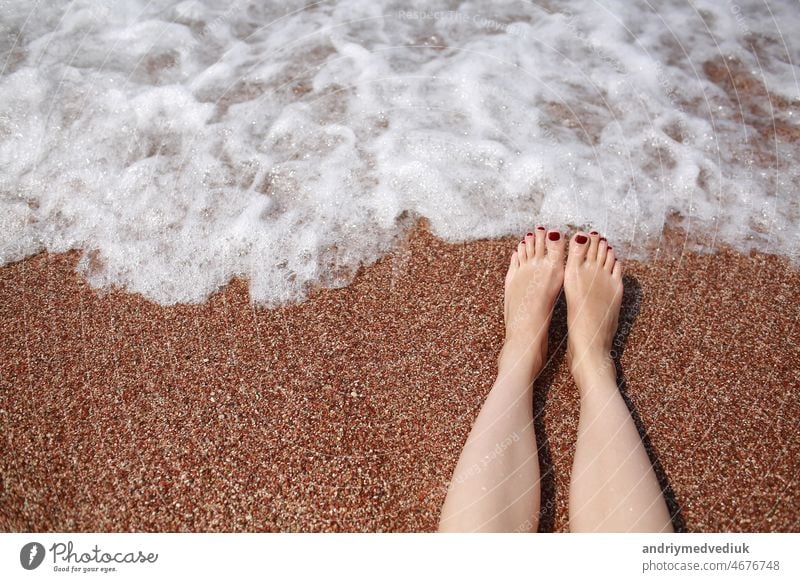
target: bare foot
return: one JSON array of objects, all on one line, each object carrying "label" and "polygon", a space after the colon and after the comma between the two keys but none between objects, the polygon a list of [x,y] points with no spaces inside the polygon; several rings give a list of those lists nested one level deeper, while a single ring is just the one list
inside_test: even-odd
[{"label": "bare foot", "polygon": [[617,328],[623,290],[621,262],[617,260],[613,251],[606,240],[594,231],[588,235],[581,232],[572,237],[566,266],[564,287],[567,304],[568,334],[568,361],[579,386],[589,386],[595,383],[579,381],[599,374],[614,372],[610,354],[614,335]]},{"label": "bare foot", "polygon": [[537,227],[534,233],[528,233],[513,252],[505,281],[504,304],[504,315],[506,327],[505,343],[500,356],[500,366],[521,364],[531,367],[531,373],[537,373],[545,361],[547,350],[547,337],[553,306],[563,284],[565,243],[564,237],[556,230],[547,231],[544,227]]}]

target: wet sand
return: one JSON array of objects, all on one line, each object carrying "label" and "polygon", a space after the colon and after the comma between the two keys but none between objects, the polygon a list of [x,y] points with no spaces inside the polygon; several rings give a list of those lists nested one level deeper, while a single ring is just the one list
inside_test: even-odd
[{"label": "wet sand", "polygon": [[[123,291],[96,292],[73,271],[79,254],[42,254],[0,269],[0,475],[0,531],[433,531],[449,479],[471,425],[494,379],[496,358],[502,342],[502,284],[512,239],[449,246],[418,228],[407,247],[361,271],[348,288],[318,291],[303,304],[272,310],[252,307],[245,282],[235,282],[203,304],[162,307]],[[680,528],[690,531],[798,531],[800,524],[800,438],[800,334],[797,303],[800,275],[784,259],[758,254],[744,256],[725,249],[715,256],[662,251],[649,263],[628,262],[621,357],[623,389],[642,427]],[[578,398],[564,359],[564,310],[559,304],[551,335],[551,360],[537,386],[536,410],[544,483],[542,529],[567,531],[567,494],[578,416]]]}]

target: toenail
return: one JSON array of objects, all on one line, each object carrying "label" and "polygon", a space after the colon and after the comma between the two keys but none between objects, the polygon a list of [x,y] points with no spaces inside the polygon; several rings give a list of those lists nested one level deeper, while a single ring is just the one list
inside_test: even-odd
[{"label": "toenail", "polygon": [[585,244],[587,241],[588,240],[586,236],[584,235],[577,235],[575,239],[578,244]]},{"label": "toenail", "polygon": [[525,235],[528,236],[533,236],[533,233],[529,232]]},{"label": "toenail", "polygon": [[604,237],[602,237],[601,236],[600,241],[606,241],[608,240]]},{"label": "toenail", "polygon": [[538,225],[537,230],[541,230],[542,231],[546,230],[545,227],[541,226],[539,226]]},{"label": "toenail", "polygon": [[607,250],[613,250],[613,247],[609,246]]},{"label": "toenail", "polygon": [[556,231],[552,232],[551,231],[548,235],[549,240],[554,241],[558,241],[560,238],[560,233]]},{"label": "toenail", "polygon": [[597,235],[599,234],[598,231],[592,231],[591,230],[590,235]]}]

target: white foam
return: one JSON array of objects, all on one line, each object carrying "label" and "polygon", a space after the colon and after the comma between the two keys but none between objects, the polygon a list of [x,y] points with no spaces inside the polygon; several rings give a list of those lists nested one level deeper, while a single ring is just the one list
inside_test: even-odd
[{"label": "white foam", "polygon": [[303,6],[300,2],[137,1],[37,3],[6,1],[0,21],[0,58],[5,63],[0,80],[0,264],[44,250],[83,249],[80,271],[97,287],[122,286],[162,303],[201,301],[236,275],[249,279],[253,300],[270,305],[302,299],[311,285],[344,286],[359,266],[373,261],[397,243],[414,217],[427,217],[435,233],[452,242],[517,234],[538,223],[595,227],[609,233],[626,256],[644,256],[643,245],[657,240],[668,217],[679,215],[690,226],[745,251],[752,248],[798,257],[799,177],[796,142],[763,140],[755,127],[734,122],[741,106],[704,75],[705,62],[740,62],[774,94],[794,103],[773,115],[783,126],[797,126],[800,15],[791,2],[659,2],[565,2],[552,7],[526,2],[384,2],[345,0]]}]

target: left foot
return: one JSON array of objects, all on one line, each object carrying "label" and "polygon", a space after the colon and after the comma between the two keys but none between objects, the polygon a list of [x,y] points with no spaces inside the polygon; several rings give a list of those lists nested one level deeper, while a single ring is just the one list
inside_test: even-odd
[{"label": "left foot", "polygon": [[554,304],[562,286],[564,278],[564,255],[565,243],[563,235],[557,230],[548,231],[539,226],[534,233],[528,233],[517,246],[512,255],[505,281],[504,304],[504,315],[506,327],[505,341],[500,357],[500,365],[522,363],[530,364],[533,373],[537,373],[546,359],[548,330]]}]

